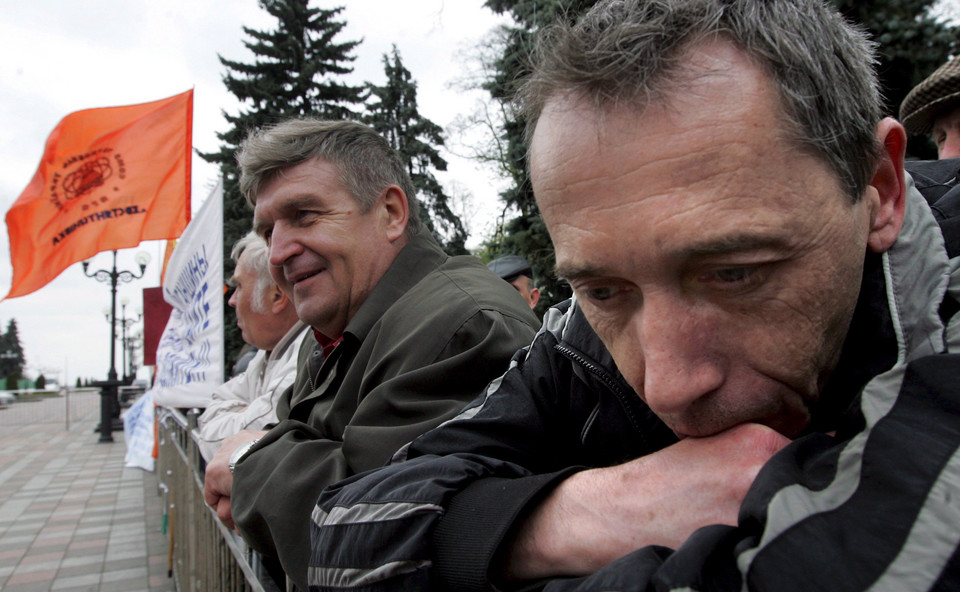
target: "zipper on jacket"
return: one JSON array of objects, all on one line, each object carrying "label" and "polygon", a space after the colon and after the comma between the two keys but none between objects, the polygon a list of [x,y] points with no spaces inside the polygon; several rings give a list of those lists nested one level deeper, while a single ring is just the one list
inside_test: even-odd
[{"label": "zipper on jacket", "polygon": [[624,392],[619,383],[604,369],[573,350],[558,343],[553,346],[558,351],[582,367],[599,380],[617,397],[625,411],[630,422],[640,438],[645,448],[650,449],[650,445],[637,417],[636,412],[636,402],[633,395]]},{"label": "zipper on jacket", "polygon": [[[315,372],[313,366],[314,366],[312,358],[308,363],[307,377],[309,389],[308,393],[313,393],[316,389],[314,381],[314,374],[316,374],[318,380],[319,378],[321,368],[322,370],[323,361],[317,366]],[[311,353],[311,357],[316,357],[317,351],[315,350]]]}]

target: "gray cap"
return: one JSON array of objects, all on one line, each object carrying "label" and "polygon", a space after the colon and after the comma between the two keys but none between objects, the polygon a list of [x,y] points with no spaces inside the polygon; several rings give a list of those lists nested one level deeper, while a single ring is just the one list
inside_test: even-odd
[{"label": "gray cap", "polygon": [[530,265],[523,257],[515,255],[509,255],[494,260],[487,264],[487,267],[493,272],[506,281],[510,281],[520,275],[524,275],[533,278],[532,270]]}]

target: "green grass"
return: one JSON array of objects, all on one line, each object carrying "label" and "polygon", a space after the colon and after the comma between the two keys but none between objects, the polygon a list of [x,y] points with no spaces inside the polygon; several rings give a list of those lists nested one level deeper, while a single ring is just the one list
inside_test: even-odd
[{"label": "green grass", "polygon": [[23,392],[17,393],[18,400],[21,401],[37,400],[45,398],[58,397],[59,393],[55,391],[36,390],[31,392]]}]

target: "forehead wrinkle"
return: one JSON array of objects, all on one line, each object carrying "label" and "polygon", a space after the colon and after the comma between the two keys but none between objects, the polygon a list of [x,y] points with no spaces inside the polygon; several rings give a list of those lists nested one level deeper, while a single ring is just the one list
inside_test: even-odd
[{"label": "forehead wrinkle", "polygon": [[[649,219],[649,215],[635,210],[641,206],[646,213],[651,209],[659,209],[655,204],[660,201],[674,202],[683,199],[683,194],[666,187],[663,193],[649,194],[637,200],[604,200],[601,196],[592,201],[589,196],[598,189],[590,186],[598,180],[594,178],[551,189],[551,193],[555,191],[545,209],[545,218],[551,220],[549,228],[557,246],[557,262],[555,269],[558,276],[569,281],[585,277],[600,277],[617,273],[583,255],[597,251],[590,243],[594,239],[601,239],[610,233],[621,235],[623,240],[618,258],[620,264],[627,264],[644,266],[642,257],[637,258],[635,250],[649,250],[650,242],[645,247],[639,237],[626,234],[629,228],[641,226],[636,221],[642,215],[649,223],[645,228],[654,247],[662,251],[665,244],[662,235],[673,232],[660,227],[665,221],[654,222]],[[687,216],[707,217],[722,200],[706,203],[691,202],[680,213],[684,219],[677,222],[686,225]],[[622,221],[623,226],[601,228],[596,220],[607,220],[611,219]],[[619,175],[629,184],[631,176],[643,174],[641,170],[635,169]],[[716,187],[716,180],[703,180],[712,187]],[[557,196],[564,193],[570,196],[565,200],[558,200]],[[678,214],[675,210],[670,217],[675,218]],[[609,177],[599,182],[609,182]]]},{"label": "forehead wrinkle", "polygon": [[298,193],[284,199],[280,206],[281,209],[295,209],[307,206],[315,206],[320,199],[317,195],[309,193]]},{"label": "forehead wrinkle", "polygon": [[[708,238],[680,246],[676,249],[666,248],[658,239],[657,244],[665,261],[674,261],[670,266],[679,268],[684,261],[693,261],[712,258],[765,251],[779,253],[790,253],[796,248],[790,238],[778,233],[768,233],[744,231],[740,233]],[[572,281],[584,278],[594,278],[612,275],[610,271],[592,262],[568,262],[558,261],[555,266],[555,273],[561,280]],[[629,265],[635,267],[643,266],[640,261],[633,261],[634,257],[629,251],[620,254],[630,259]]]},{"label": "forehead wrinkle", "polygon": [[[280,204],[275,204],[272,209],[282,213],[308,206],[316,207],[318,200],[317,196],[311,194],[303,193],[281,198]],[[264,208],[255,208],[254,215],[254,230],[258,232],[266,225],[262,218]]]},{"label": "forehead wrinkle", "polygon": [[[760,146],[725,134],[720,142],[696,154],[681,152],[674,154],[660,153],[657,159],[649,162],[637,163],[626,169],[615,169],[610,166],[602,166],[594,169],[592,177],[574,182],[564,178],[563,170],[566,161],[556,163],[552,168],[542,170],[543,177],[554,178],[554,186],[543,187],[546,191],[570,190],[582,196],[575,201],[586,209],[599,207],[591,197],[598,189],[590,187],[596,183],[614,186],[634,186],[645,187],[649,194],[642,196],[642,201],[671,200],[682,200],[686,193],[706,187],[706,192],[729,197],[740,196],[741,191],[724,191],[726,187],[740,188],[749,187],[751,179],[741,166],[743,162],[770,151],[772,146]],[[612,163],[614,158],[603,158],[604,153],[625,149],[615,137],[596,143],[597,152],[604,163]],[[668,165],[671,170],[670,179],[663,179],[646,171],[651,167],[661,168]],[[601,211],[636,205],[640,199],[604,204]],[[699,204],[698,208],[720,207],[723,197],[716,200]]]},{"label": "forehead wrinkle", "polygon": [[705,258],[751,252],[766,251],[784,252],[790,249],[790,241],[784,236],[747,232],[725,235],[684,246],[676,251],[675,255],[680,258],[689,259]]},{"label": "forehead wrinkle", "polygon": [[586,277],[595,277],[603,275],[599,268],[593,266],[588,264],[582,265],[557,262],[554,267],[555,274],[558,279],[569,282]]}]

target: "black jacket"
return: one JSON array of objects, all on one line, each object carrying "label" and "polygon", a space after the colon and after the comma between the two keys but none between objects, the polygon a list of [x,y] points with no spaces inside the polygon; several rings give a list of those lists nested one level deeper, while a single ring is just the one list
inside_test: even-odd
[{"label": "black jacket", "polygon": [[[936,165],[921,181],[921,189],[946,189],[934,206],[942,210],[936,223],[919,192],[910,191],[906,221],[896,244],[885,255],[868,256],[857,310],[839,363],[821,396],[810,433],[795,440],[767,463],[742,504],[739,527],[715,525],[698,530],[680,549],[641,548],[585,578],[551,580],[532,586],[548,590],[864,590],[958,589],[960,580],[960,434],[960,319],[954,302],[960,295],[960,264],[956,213],[960,190],[944,185],[959,162]],[[488,572],[498,547],[529,506],[561,480],[579,468],[613,465],[668,446],[676,440],[624,381],[611,358],[573,302],[550,310],[534,343],[514,357],[510,370],[459,416],[400,450],[391,466],[340,483],[321,494],[312,529],[310,590],[491,590]]]}]

